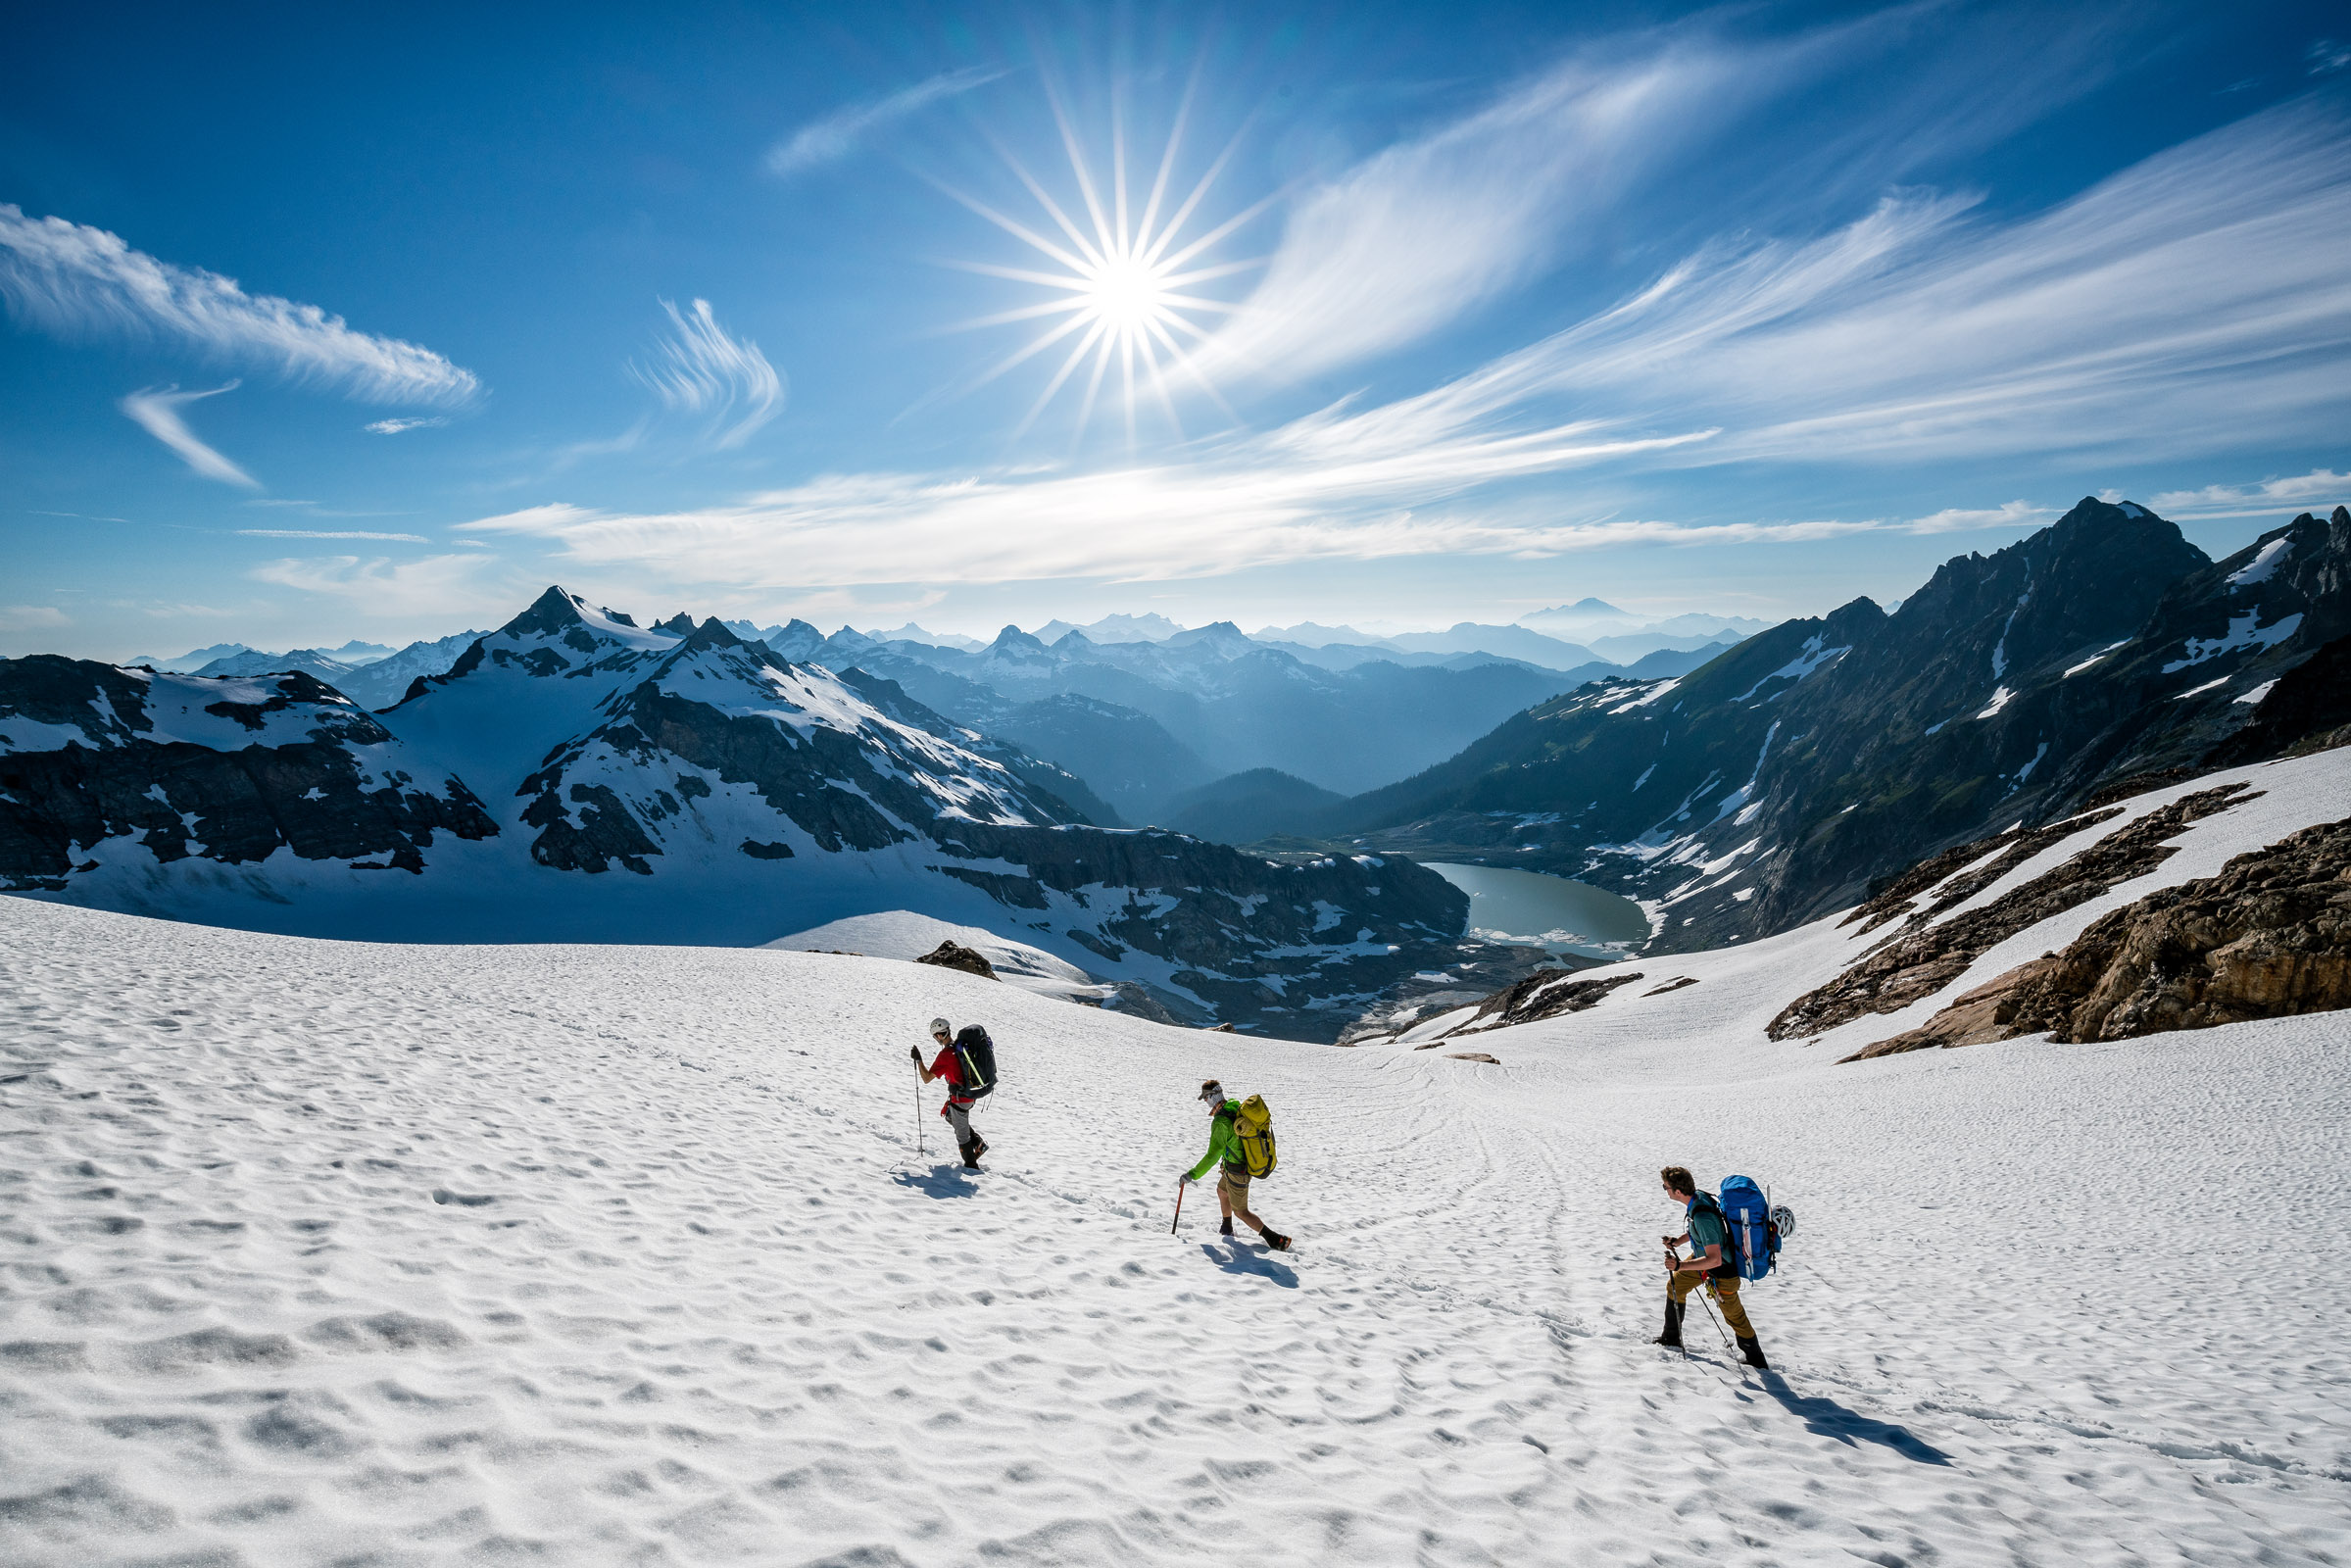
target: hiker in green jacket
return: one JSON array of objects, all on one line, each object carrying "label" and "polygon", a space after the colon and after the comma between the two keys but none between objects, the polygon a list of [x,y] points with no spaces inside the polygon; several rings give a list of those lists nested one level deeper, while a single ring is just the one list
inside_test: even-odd
[{"label": "hiker in green jacket", "polygon": [[1240,1110],[1240,1102],[1228,1099],[1221,1085],[1214,1079],[1203,1081],[1198,1098],[1211,1108],[1211,1137],[1207,1152],[1193,1169],[1180,1178],[1180,1186],[1198,1183],[1211,1167],[1221,1165],[1216,1189],[1222,1214],[1220,1234],[1231,1238],[1236,1213],[1275,1250],[1289,1250],[1293,1238],[1275,1232],[1249,1208],[1248,1196],[1250,1178],[1235,1124]]}]

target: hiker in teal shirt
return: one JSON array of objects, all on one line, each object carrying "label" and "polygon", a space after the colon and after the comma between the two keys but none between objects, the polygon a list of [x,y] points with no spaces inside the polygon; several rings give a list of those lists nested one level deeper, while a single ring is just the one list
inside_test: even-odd
[{"label": "hiker in teal shirt", "polygon": [[[1682,1235],[1664,1237],[1669,1283],[1664,1331],[1653,1343],[1680,1348],[1687,1298],[1703,1284],[1713,1295],[1747,1365],[1769,1369],[1750,1320],[1739,1298],[1739,1276],[1733,1257],[1728,1225],[1717,1200],[1701,1192],[1687,1167],[1669,1166],[1659,1172],[1666,1194],[1684,1205],[1688,1227]],[[1682,1259],[1674,1249],[1686,1241],[1693,1256]]]},{"label": "hiker in teal shirt", "polygon": [[1214,1166],[1221,1166],[1216,1189],[1222,1214],[1220,1234],[1231,1238],[1236,1213],[1275,1250],[1288,1250],[1292,1238],[1273,1231],[1249,1208],[1248,1194],[1250,1179],[1235,1125],[1240,1108],[1239,1102],[1228,1099],[1219,1083],[1212,1079],[1202,1083],[1199,1098],[1211,1108],[1211,1140],[1206,1153],[1193,1169],[1180,1178],[1180,1187],[1197,1183]]}]

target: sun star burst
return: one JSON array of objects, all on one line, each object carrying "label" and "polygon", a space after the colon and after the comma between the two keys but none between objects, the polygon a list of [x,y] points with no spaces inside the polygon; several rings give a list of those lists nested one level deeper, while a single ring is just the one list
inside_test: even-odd
[{"label": "sun star burst", "polygon": [[1171,201],[1171,183],[1191,108],[1188,91],[1140,205],[1133,200],[1122,116],[1114,101],[1105,191],[1057,93],[1052,98],[1054,117],[1078,199],[1073,205],[1058,200],[1015,156],[1000,145],[996,150],[1035,202],[1046,221],[1022,221],[961,191],[942,186],[949,195],[1034,251],[1047,266],[1015,267],[967,261],[948,265],[1051,291],[1047,299],[959,323],[964,330],[1020,322],[1044,323],[1025,343],[972,378],[962,391],[973,391],[1053,349],[1059,361],[1017,427],[1025,432],[1066,388],[1080,387],[1075,432],[1081,439],[1109,381],[1123,409],[1127,440],[1134,441],[1139,406],[1154,403],[1180,433],[1172,383],[1180,379],[1224,409],[1224,402],[1199,365],[1196,351],[1210,335],[1200,319],[1232,313],[1236,305],[1193,292],[1194,287],[1263,265],[1261,259],[1211,263],[1204,254],[1264,209],[1264,199],[1195,235],[1186,233],[1238,144],[1229,142],[1185,195]]}]

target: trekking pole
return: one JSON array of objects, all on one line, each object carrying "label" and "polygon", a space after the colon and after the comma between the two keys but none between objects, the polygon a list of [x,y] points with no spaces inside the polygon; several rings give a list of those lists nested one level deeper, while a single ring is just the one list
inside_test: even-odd
[{"label": "trekking pole", "polygon": [[918,1075],[914,1085],[914,1110],[917,1133],[918,1162],[927,1157],[924,1147],[921,1108],[921,1083],[918,1063]]},{"label": "trekking pole", "polygon": [[[1703,1293],[1699,1295],[1701,1305],[1716,1328],[1719,1336],[1727,1349],[1733,1348],[1731,1339],[1707,1298],[1715,1294],[1714,1282],[1710,1277],[1705,1283]],[[1667,1252],[1669,1260],[1678,1264],[1680,1260],[1678,1250],[1669,1246]]]},{"label": "trekking pole", "polygon": [[1174,1218],[1171,1222],[1171,1235],[1175,1234],[1180,1220],[1181,1208],[1185,1191],[1185,1184],[1180,1181]]}]

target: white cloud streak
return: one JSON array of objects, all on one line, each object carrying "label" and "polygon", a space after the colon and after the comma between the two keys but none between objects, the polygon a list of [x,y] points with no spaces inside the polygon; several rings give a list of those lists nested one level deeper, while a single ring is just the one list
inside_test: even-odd
[{"label": "white cloud streak", "polygon": [[0,291],[13,315],[60,337],[109,333],[168,338],[220,360],[271,368],[294,382],[331,387],[365,401],[457,406],[480,390],[476,377],[440,355],[413,343],[362,333],[318,307],[268,295],[249,295],[232,279],[199,269],[182,268],[137,251],[112,232],[55,218],[31,220],[14,205],[0,204]]},{"label": "white cloud streak", "polygon": [[765,162],[770,172],[787,177],[848,157],[870,132],[906,118],[934,102],[965,92],[1004,74],[1002,70],[967,68],[944,73],[878,99],[845,107],[808,123],[771,149]]},{"label": "white cloud streak", "polygon": [[1199,355],[1205,372],[1220,377],[1237,366],[1276,376],[1305,376],[1415,341],[1525,278],[1551,259],[1561,236],[1610,210],[1666,163],[1788,81],[1799,50],[1737,52],[1694,40],[1674,45],[1636,65],[1572,59],[1464,121],[1384,151],[1298,201],[1265,276],[1247,304]]},{"label": "white cloud streak", "polygon": [[1431,393],[1463,424],[1495,420],[1550,399],[1612,420],[1702,418],[1724,430],[1698,460],[1905,461],[2069,449],[2162,454],[2337,436],[2344,424],[2351,328],[2351,137],[2338,115],[2307,102],[2265,113],[2149,159],[2049,212],[2006,224],[1969,220],[1970,200],[1920,193],[1886,199],[1871,215],[1820,239],[1709,250],[1690,258],[1635,298]]},{"label": "white cloud streak", "polygon": [[0,606],[0,632],[46,630],[71,625],[71,619],[62,611],[46,606]]},{"label": "white cloud streak", "polygon": [[2303,475],[2270,479],[2245,485],[2213,485],[2194,490],[2166,492],[2155,495],[2147,504],[2161,515],[2180,519],[2272,516],[2283,512],[2328,509],[2351,502],[2351,474],[2321,467]]},{"label": "white cloud streak", "polygon": [[631,370],[670,408],[705,416],[707,443],[719,450],[737,447],[780,413],[785,399],[785,381],[751,340],[731,337],[715,320],[710,302],[697,298],[683,314],[671,301],[660,301],[673,327],[673,335],[661,346],[659,358],[650,366],[631,365]]},{"label": "white cloud streak", "polygon": [[369,422],[362,427],[367,432],[386,435],[400,434],[413,429],[443,426],[450,422],[446,416],[405,416],[387,418]]},{"label": "white cloud streak", "polygon": [[259,488],[261,483],[243,468],[194,435],[178,412],[182,406],[232,390],[240,383],[234,380],[207,391],[181,392],[174,387],[143,389],[123,397],[118,405],[121,411],[183,460],[194,471],[208,478],[248,488]]},{"label": "white cloud streak", "polygon": [[431,541],[424,536],[396,532],[275,529],[238,529],[237,534],[246,537],[318,539],[355,539],[427,544]]},{"label": "white cloud streak", "polygon": [[509,611],[515,584],[483,585],[479,579],[494,558],[478,554],[451,554],[396,563],[386,558],[339,556],[278,560],[256,567],[248,574],[256,580],[345,601],[363,614],[387,617],[431,612],[445,615]]}]

